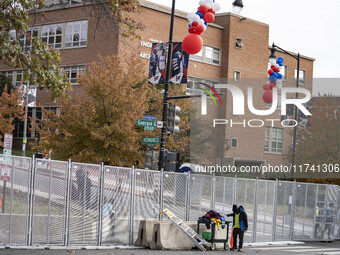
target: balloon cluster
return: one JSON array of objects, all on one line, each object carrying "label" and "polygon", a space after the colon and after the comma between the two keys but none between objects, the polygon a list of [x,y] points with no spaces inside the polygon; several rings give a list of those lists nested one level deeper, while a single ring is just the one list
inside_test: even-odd
[{"label": "balloon cluster", "polygon": [[268,104],[271,104],[273,99],[273,93],[272,89],[275,87],[279,89],[283,88],[282,87],[282,80],[283,76],[280,72],[280,67],[284,66],[283,65],[284,59],[281,57],[280,57],[276,60],[276,64],[271,66],[269,70],[268,69],[269,78],[269,82],[268,82],[262,86],[265,91],[263,95],[263,101]]},{"label": "balloon cluster", "polygon": [[188,29],[189,34],[183,39],[182,44],[184,51],[190,54],[196,54],[201,51],[203,45],[203,41],[200,35],[207,29],[209,23],[213,22],[215,18],[215,12],[220,11],[220,4],[212,0],[200,0],[198,10],[196,13],[188,13],[187,17],[189,21],[189,31]]}]

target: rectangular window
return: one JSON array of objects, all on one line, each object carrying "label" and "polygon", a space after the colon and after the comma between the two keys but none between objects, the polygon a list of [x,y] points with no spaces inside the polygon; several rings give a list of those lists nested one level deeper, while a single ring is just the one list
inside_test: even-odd
[{"label": "rectangular window", "polygon": [[201,61],[203,60],[203,47],[202,50],[198,53],[194,55],[190,54],[190,59]]},{"label": "rectangular window", "polygon": [[234,71],[234,81],[239,82],[240,82],[241,76],[240,78],[241,73],[238,71]]},{"label": "rectangular window", "polygon": [[207,46],[205,46],[205,62],[210,63],[216,64],[220,64],[220,50],[218,49]]},{"label": "rectangular window", "polygon": [[231,138],[231,148],[236,149],[238,145],[238,139],[236,138]]},{"label": "rectangular window", "polygon": [[238,49],[241,49],[243,47],[242,40],[243,39],[237,38],[236,39],[235,47]]},{"label": "rectangular window", "polygon": [[23,71],[21,70],[17,70],[15,71],[2,71],[1,73],[6,76],[9,80],[13,81],[12,82],[13,87],[20,86],[22,82],[23,78]]},{"label": "rectangular window", "polygon": [[20,34],[19,35],[19,40],[20,40],[22,44],[22,48],[26,51],[28,51],[32,50],[32,43],[33,39],[38,37],[39,28],[37,27],[32,27],[24,33]]},{"label": "rectangular window", "polygon": [[[304,70],[300,70],[299,73],[299,85],[305,85],[305,72]],[[294,76],[295,83],[296,83],[297,75],[297,69],[295,69]]]},{"label": "rectangular window", "polygon": [[283,153],[283,144],[284,130],[283,128],[267,127],[266,126],[265,135],[265,139],[264,150],[265,152],[281,154]]},{"label": "rectangular window", "polygon": [[88,45],[87,44],[87,34],[88,22],[86,19],[85,21],[81,21],[71,22],[66,23],[66,29],[65,44],[65,48],[84,46]]},{"label": "rectangular window", "polygon": [[47,45],[53,48],[61,48],[62,46],[62,38],[63,28],[63,24],[55,24],[51,25],[46,25],[42,26],[41,31],[41,37],[43,42],[47,43]]},{"label": "rectangular window", "polygon": [[[204,91],[199,88],[207,88],[203,85],[199,83],[204,83],[214,87],[215,82],[208,80],[201,79],[188,77],[188,80],[186,92],[187,95],[201,95],[205,93]],[[218,88],[217,90],[216,88],[217,92],[219,92]],[[209,96],[208,98],[210,98]]]},{"label": "rectangular window", "polygon": [[82,66],[77,66],[63,67],[64,72],[65,72],[69,82],[74,85],[78,84],[77,81],[77,77],[79,73],[84,72],[85,72],[85,65],[80,65]]}]

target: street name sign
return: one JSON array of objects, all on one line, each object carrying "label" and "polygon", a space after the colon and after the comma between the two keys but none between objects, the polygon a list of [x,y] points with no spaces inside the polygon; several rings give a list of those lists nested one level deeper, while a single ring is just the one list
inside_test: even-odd
[{"label": "street name sign", "polygon": [[160,143],[160,137],[143,137],[143,141],[141,142],[146,143],[150,144],[149,143],[157,144],[155,143]]},{"label": "street name sign", "polygon": [[156,116],[144,115],[144,120],[156,121]]},{"label": "street name sign", "polygon": [[157,127],[157,121],[143,120],[137,120],[137,126],[152,127]]}]

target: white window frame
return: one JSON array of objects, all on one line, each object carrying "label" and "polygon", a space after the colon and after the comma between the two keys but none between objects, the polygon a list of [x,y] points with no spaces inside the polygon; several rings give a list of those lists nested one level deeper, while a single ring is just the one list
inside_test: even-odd
[{"label": "white window frame", "polygon": [[[278,154],[282,155],[284,151],[284,129],[275,127],[266,126],[265,131],[265,136],[264,151],[265,153]],[[282,146],[281,149],[280,149],[278,145],[280,142]],[[282,135],[282,137],[279,137],[279,131]],[[276,147],[272,146],[274,142],[275,144],[276,142]],[[273,132],[275,132],[275,136],[274,137]],[[268,146],[266,146],[266,143],[268,143]]]},{"label": "white window frame", "polygon": [[[79,20],[81,21],[77,21],[67,22],[65,24],[65,31],[64,48],[73,48],[86,47],[87,45],[88,25],[88,20]],[[76,41],[77,35],[79,40],[80,41]],[[75,28],[79,25],[79,30]]]},{"label": "white window frame", "polygon": [[[235,149],[237,149],[238,145],[238,138],[236,137],[232,137],[231,139],[230,148]],[[233,146],[233,141],[236,141],[236,146]]]},{"label": "white window frame", "polygon": [[[205,88],[204,86],[199,84],[200,83],[205,83],[213,87],[218,83],[211,80],[199,79],[201,78],[188,77],[188,80],[186,90],[186,95],[202,95],[206,93],[200,89],[198,88]],[[216,89],[217,92],[219,92],[219,89]],[[188,85],[190,85],[193,87],[188,87]],[[211,97],[206,97],[209,98]]]},{"label": "white window frame", "polygon": [[234,70],[233,80],[236,82],[240,82],[241,80],[241,72],[240,71]]},{"label": "white window frame", "polygon": [[[8,70],[4,71],[0,71],[0,72],[8,78],[10,75],[10,79],[12,83],[13,87],[15,87],[21,85],[23,78],[23,70]],[[21,77],[20,79],[17,77]]]},{"label": "white window frame", "polygon": [[[76,65],[74,66],[64,66],[60,68],[62,68],[64,73],[67,72],[68,80],[72,85],[79,85],[79,83],[77,81],[78,74],[86,71],[86,65]],[[76,77],[72,77],[72,73],[73,74],[76,73]],[[77,72],[74,72],[75,71]]]},{"label": "white window frame", "polygon": [[[63,43],[64,27],[64,23],[55,23],[57,24],[53,24],[45,25],[41,26],[40,32],[40,36],[43,42],[44,42],[49,46],[56,49],[62,49],[63,47]],[[59,32],[58,28],[61,28],[61,33],[59,34],[57,34],[57,29]],[[47,34],[43,34],[43,30],[44,30],[47,29]],[[61,38],[60,39],[60,41],[58,42],[57,43],[57,38]],[[52,34],[50,34],[51,32],[52,29]]]},{"label": "white window frame", "polygon": [[[194,55],[190,54],[190,60],[209,64],[214,65],[220,66],[221,64],[221,54],[222,50],[218,48],[206,45],[204,45],[201,51],[198,53]],[[212,54],[218,54],[218,58],[213,58],[215,57],[209,58],[207,56],[207,50],[212,50]]]},{"label": "white window frame", "polygon": [[[300,85],[304,86],[306,81],[306,76],[305,78],[306,73],[305,70],[300,69],[299,84]],[[297,74],[297,68],[295,68],[294,71],[294,81],[296,84]],[[302,78],[303,75],[303,80]],[[302,73],[302,77],[301,75]]]}]

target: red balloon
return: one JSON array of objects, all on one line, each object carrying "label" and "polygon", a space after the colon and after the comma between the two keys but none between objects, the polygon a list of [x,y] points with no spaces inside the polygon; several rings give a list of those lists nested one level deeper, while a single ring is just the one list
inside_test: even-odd
[{"label": "red balloon", "polygon": [[210,23],[214,21],[215,17],[215,15],[213,13],[209,12],[208,12],[204,14],[204,20],[208,23]]},{"label": "red balloon", "polygon": [[275,72],[271,69],[269,69],[268,72],[268,73],[270,76]]},{"label": "red balloon", "polygon": [[273,91],[271,90],[266,90],[263,95],[263,101],[268,104],[271,104],[273,100]]},{"label": "red balloon", "polygon": [[207,12],[210,12],[215,15],[215,11],[211,8],[207,10],[209,11]]},{"label": "red balloon", "polygon": [[271,89],[276,86],[276,83],[274,82],[269,82],[270,87]]},{"label": "red balloon", "polygon": [[203,46],[203,41],[200,35],[192,33],[190,33],[184,38],[182,42],[182,46],[185,52],[186,52],[189,54],[196,54],[201,51],[201,50]]},{"label": "red balloon", "polygon": [[191,26],[194,27],[196,27],[198,24],[199,23],[195,21],[193,22],[192,22]]},{"label": "red balloon", "polygon": [[267,83],[263,85],[263,89],[266,90],[270,90],[271,88],[269,84]]},{"label": "red balloon", "polygon": [[207,11],[208,13],[208,7],[206,5],[202,5],[198,7],[198,11],[202,13],[204,15]]},{"label": "red balloon", "polygon": [[197,31],[195,27],[190,27],[188,30],[189,33],[197,33]]},{"label": "red balloon", "polygon": [[204,26],[202,25],[198,25],[196,28],[197,35],[198,33],[200,35],[203,31],[204,33]]}]

